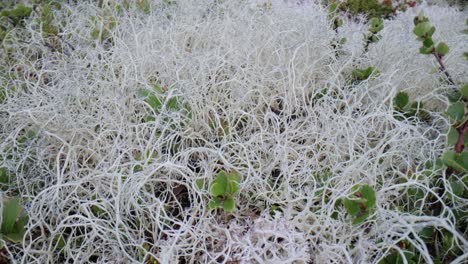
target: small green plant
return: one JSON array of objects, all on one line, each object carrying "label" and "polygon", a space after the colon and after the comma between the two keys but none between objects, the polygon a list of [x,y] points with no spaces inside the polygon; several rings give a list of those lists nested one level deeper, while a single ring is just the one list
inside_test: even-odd
[{"label": "small green plant", "polygon": [[233,211],[235,208],[235,202],[233,197],[239,189],[240,176],[237,172],[233,172],[227,173],[224,171],[220,171],[212,182],[210,186],[210,193],[212,197],[212,200],[210,200],[208,205],[211,210],[217,207],[221,207],[226,211]]},{"label": "small green plant", "polygon": [[342,26],[343,22],[339,15],[337,15],[338,4],[336,3],[331,3],[329,7],[329,18],[332,22],[332,29],[336,31],[337,31],[340,26]]},{"label": "small green plant", "polygon": [[91,37],[96,40],[100,42],[108,42],[112,43],[112,31],[115,27],[117,24],[115,17],[109,14],[106,13],[108,12],[103,12],[103,14],[99,16],[91,16],[91,20],[93,29],[90,33]]},{"label": "small green plant", "polygon": [[[138,91],[138,95],[149,105],[156,114],[160,114],[164,105],[166,109],[173,111],[178,110],[180,107],[178,97],[168,97],[163,93],[165,93],[163,89],[160,85],[153,83],[153,90],[146,89],[142,89]],[[152,116],[147,116],[144,121],[154,121],[156,117]],[[184,109],[188,111],[187,107]]]},{"label": "small green plant", "polygon": [[449,167],[459,172],[464,173],[468,173],[468,151],[463,151],[462,153],[458,153],[452,150],[448,150],[443,154],[442,159],[443,163],[448,167]]},{"label": "small green plant", "polygon": [[347,213],[353,217],[352,224],[360,224],[364,222],[368,218],[372,212],[376,204],[376,194],[374,190],[371,186],[367,185],[356,185],[352,187],[352,194],[348,197],[344,199],[343,203]]},{"label": "small green plant", "polygon": [[448,118],[451,125],[450,129],[448,133],[448,143],[454,145],[454,149],[456,153],[461,153],[466,146],[468,142],[468,137],[465,137],[465,135],[468,130],[468,113],[467,109],[468,93],[468,83],[459,88],[455,96],[448,99],[452,102],[447,109],[446,114]]},{"label": "small green plant", "polygon": [[0,12],[0,16],[5,17],[14,25],[19,25],[25,18],[29,17],[32,11],[32,7],[27,6],[23,3],[18,3],[14,9],[3,10]]},{"label": "small green plant", "polygon": [[58,27],[54,25],[54,18],[52,5],[47,4],[42,2],[41,7],[39,11],[41,17],[37,18],[37,22],[41,24],[41,29],[44,37],[57,36],[59,32],[59,28]]},{"label": "small green plant", "polygon": [[367,51],[370,44],[378,42],[381,38],[382,36],[378,33],[384,28],[383,19],[377,18],[378,17],[374,17],[370,19],[369,33],[365,34],[364,33],[365,43],[365,51]]},{"label": "small green plant", "polygon": [[362,81],[368,79],[371,75],[375,75],[379,73],[378,72],[374,67],[370,66],[370,67],[363,69],[356,69],[352,71],[352,76],[355,81]]},{"label": "small green plant", "polygon": [[[413,188],[408,191],[408,212],[420,214],[421,202],[428,202],[429,206],[423,212],[430,215],[438,215],[442,213],[441,198],[443,203],[453,207],[452,211],[456,220],[457,229],[462,233],[466,233],[467,220],[466,215],[466,210],[456,205],[455,201],[459,199],[466,199],[468,195],[468,151],[464,149],[468,144],[468,139],[465,135],[468,130],[467,102],[468,98],[468,85],[466,84],[447,94],[449,105],[444,113],[451,125],[447,135],[447,141],[449,148],[445,150],[441,157],[433,161],[426,161],[426,170],[420,177],[427,177],[430,182],[431,189],[437,190],[437,195],[424,193],[421,189]],[[457,245],[457,238],[447,230],[437,230],[429,225],[422,232],[420,236],[430,250],[432,258],[439,263],[450,261],[464,253]],[[449,51],[449,46],[442,41],[436,45],[432,37],[436,29],[430,24],[429,19],[420,13],[414,20],[414,27],[413,32],[422,43],[420,54],[432,54],[437,60],[439,67],[439,71],[445,75],[448,84],[455,85],[455,83],[447,71],[442,59]],[[422,108],[422,103],[416,102],[410,104],[408,95],[403,92],[399,92],[394,99],[393,103],[397,119],[425,112]],[[403,256],[398,252],[393,252],[380,263],[403,263]],[[409,263],[414,263],[415,258],[411,258],[405,254],[405,260]]]},{"label": "small green plant", "polygon": [[399,91],[393,100],[393,105],[395,112],[394,117],[398,120],[402,120],[406,118],[418,117],[422,120],[427,120],[431,118],[430,114],[425,110],[423,108],[423,103],[420,101],[409,102],[409,95],[405,92]]},{"label": "small green plant", "polygon": [[0,239],[6,240],[15,243],[19,243],[21,242],[25,232],[25,226],[28,221],[28,217],[24,213],[23,207],[21,205],[21,197],[12,197],[10,198],[4,198],[3,201],[2,222],[0,232]]},{"label": "small green plant", "polygon": [[[328,17],[331,22],[332,28],[337,34],[338,32],[338,28],[343,25],[343,21],[338,12],[338,4],[336,3],[331,3],[328,8],[329,8],[329,13]],[[340,38],[336,38],[332,41],[331,46],[337,56],[339,55],[339,51],[344,44],[346,43],[347,39],[344,37]]]},{"label": "small green plant", "polygon": [[377,0],[346,0],[340,6],[340,10],[348,12],[353,15],[363,14],[369,17],[388,18],[392,16],[395,12],[395,10],[391,4],[382,3]]},{"label": "small green plant", "polygon": [[433,39],[432,40],[432,36],[436,30],[436,28],[430,24],[429,19],[421,13],[414,18],[414,26],[413,33],[417,36],[417,40],[422,41],[422,47],[420,47],[419,52],[426,55],[432,54],[436,59],[439,65],[439,70],[446,76],[448,84],[454,85],[453,79],[447,71],[442,59],[449,52],[449,48],[447,44],[443,42],[441,42],[436,45]]}]

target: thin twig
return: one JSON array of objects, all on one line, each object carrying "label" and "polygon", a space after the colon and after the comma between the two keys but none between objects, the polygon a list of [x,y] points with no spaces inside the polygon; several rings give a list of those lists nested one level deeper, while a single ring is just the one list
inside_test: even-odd
[{"label": "thin twig", "polygon": [[465,134],[468,130],[468,121],[464,121],[466,122],[461,126],[462,127],[456,128],[459,134],[457,141],[455,145],[455,151],[456,153],[460,153],[463,151],[464,147],[464,140]]},{"label": "thin twig", "polygon": [[447,79],[447,82],[451,85],[455,85],[455,84],[451,76],[448,72],[442,60],[442,57],[437,54],[435,50],[433,50],[432,54],[434,55],[437,60],[437,61],[439,65],[439,70],[443,73],[444,73]]}]

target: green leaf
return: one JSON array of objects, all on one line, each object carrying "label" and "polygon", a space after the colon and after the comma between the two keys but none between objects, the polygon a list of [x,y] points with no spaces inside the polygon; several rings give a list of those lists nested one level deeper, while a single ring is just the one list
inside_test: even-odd
[{"label": "green leaf", "polygon": [[1,169],[0,167],[0,184],[9,184],[10,180],[9,178],[9,174],[7,170],[5,170],[7,169],[2,167]]},{"label": "green leaf", "polygon": [[459,196],[463,194],[465,188],[463,182],[457,179],[453,179],[453,178],[449,180],[452,191],[454,195]]},{"label": "green leaf", "polygon": [[462,154],[458,154],[454,151],[452,150],[448,150],[442,155],[442,160],[446,166],[450,167],[460,172],[468,173],[468,152],[464,151]]},{"label": "green leaf", "polygon": [[227,185],[228,179],[225,171],[221,171],[216,175],[215,182],[216,182],[226,187]]},{"label": "green leaf", "polygon": [[420,53],[425,55],[430,54],[431,54],[434,48],[433,46],[430,47],[426,47],[424,46],[420,48],[419,51]]},{"label": "green leaf", "polygon": [[239,188],[237,182],[231,181],[227,184],[229,184],[229,188],[228,192],[233,195],[239,190]]},{"label": "green leaf", "polygon": [[403,110],[405,106],[409,103],[409,97],[407,93],[405,92],[398,92],[394,99],[394,107],[398,110]]},{"label": "green leaf", "polygon": [[210,192],[212,196],[217,197],[222,196],[223,198],[226,194],[226,185],[223,185],[219,183],[215,182],[214,184],[213,182],[210,188]]},{"label": "green leaf", "polygon": [[145,102],[149,104],[153,109],[155,112],[159,112],[162,104],[160,99],[151,91],[147,89],[142,89],[138,91],[138,95],[141,97],[143,97]]},{"label": "green leaf", "polygon": [[171,98],[167,101],[166,108],[170,110],[178,110],[179,106],[178,101],[176,97],[173,97]]},{"label": "green leaf", "polygon": [[414,16],[413,23],[414,21],[414,25],[416,25],[422,22],[424,22],[424,18],[425,18],[422,11],[415,17]]},{"label": "green leaf", "polygon": [[370,26],[369,31],[373,32],[371,33],[376,33],[382,30],[384,26],[383,24],[383,20],[375,17],[372,17],[370,21]]},{"label": "green leaf", "polygon": [[462,101],[460,100],[464,98],[463,97],[461,93],[460,94],[459,90],[454,90],[450,92],[447,95],[447,97],[450,103],[454,103],[460,101]]},{"label": "green leaf", "polygon": [[233,211],[235,208],[235,201],[231,197],[227,199],[223,202],[222,208],[227,211]]},{"label": "green leaf", "polygon": [[458,131],[455,128],[451,127],[447,135],[447,143],[453,145],[455,145],[458,139],[459,135]]},{"label": "green leaf", "polygon": [[240,183],[241,178],[238,172],[234,171],[230,171],[226,176],[228,181],[228,192],[233,195],[234,194],[238,191],[239,187],[238,186],[239,181]]},{"label": "green leaf", "polygon": [[213,209],[217,207],[221,204],[221,201],[220,200],[215,198],[215,199],[210,200],[208,204],[209,209]]},{"label": "green leaf", "polygon": [[448,107],[447,111],[447,115],[453,120],[462,120],[465,112],[464,107],[464,103],[462,102],[456,102]]},{"label": "green leaf", "polygon": [[20,243],[22,241],[23,235],[24,234],[16,233],[7,233],[9,234],[4,234],[2,235],[6,238],[5,239],[14,243]]},{"label": "green leaf", "polygon": [[239,173],[235,171],[232,171],[227,174],[227,178],[230,182],[231,181],[238,183],[240,182],[241,178]]},{"label": "green leaf", "polygon": [[352,71],[352,74],[355,79],[361,80],[366,78],[364,74],[363,74],[361,70],[357,69],[356,69]]},{"label": "green leaf", "polygon": [[353,78],[357,80],[364,80],[368,78],[371,74],[376,74],[377,72],[374,67],[370,66],[370,67],[363,69],[356,69],[352,71]]},{"label": "green leaf", "polygon": [[423,23],[419,23],[414,27],[413,32],[416,36],[420,37],[424,36],[424,35],[429,33],[431,29],[431,26],[429,22],[421,22]]},{"label": "green leaf", "polygon": [[16,222],[14,227],[13,230],[12,234],[16,234],[21,237],[20,241],[15,241],[16,243],[21,242],[22,237],[24,236],[25,230],[25,225],[26,225],[28,221],[28,217],[26,215],[21,217],[20,217],[18,221]]},{"label": "green leaf", "polygon": [[423,41],[423,46],[427,48],[431,48],[431,50],[434,44],[433,40],[431,39],[433,38],[428,38]]},{"label": "green leaf", "polygon": [[360,207],[360,203],[354,200],[348,199],[344,199],[344,205],[347,212],[349,214],[353,216],[354,216],[358,215],[361,210]]},{"label": "green leaf", "polygon": [[210,187],[210,191],[211,193],[214,197],[221,196],[226,196],[228,187],[228,180],[225,172],[224,171],[220,171],[212,183]]},{"label": "green leaf", "polygon": [[424,227],[419,233],[419,236],[425,240],[426,241],[428,241],[432,239],[434,234],[434,228],[431,226],[426,226],[428,227]]},{"label": "green leaf", "polygon": [[21,204],[21,198],[19,197],[15,197],[11,198],[8,198],[4,199],[3,209],[3,213],[2,215],[3,217],[1,229],[2,233],[7,234],[11,233],[13,230],[16,220],[18,217],[22,209]]},{"label": "green leaf", "polygon": [[465,97],[468,97],[468,84],[467,84],[463,85],[463,86],[459,88],[460,93]]},{"label": "green leaf", "polygon": [[[458,157],[457,162],[459,162],[463,167],[466,173],[468,170],[468,151],[463,151],[463,152],[459,154],[459,159]],[[465,136],[465,140],[466,142],[466,138]]]},{"label": "green leaf", "polygon": [[367,207],[366,209],[368,210],[372,208],[376,205],[376,194],[372,187],[368,185],[365,185],[360,188],[360,191],[363,198],[367,200],[366,207]]},{"label": "green leaf", "polygon": [[342,26],[343,22],[343,20],[338,18],[337,19],[336,17],[335,22],[336,27],[338,27]]},{"label": "green leaf", "polygon": [[363,214],[358,216],[351,222],[354,224],[360,224],[364,222],[368,217],[370,215],[369,211],[366,211],[362,213]]},{"label": "green leaf", "polygon": [[441,56],[445,56],[449,51],[449,48],[446,43],[442,42],[440,42],[437,46],[436,50],[437,54]]}]

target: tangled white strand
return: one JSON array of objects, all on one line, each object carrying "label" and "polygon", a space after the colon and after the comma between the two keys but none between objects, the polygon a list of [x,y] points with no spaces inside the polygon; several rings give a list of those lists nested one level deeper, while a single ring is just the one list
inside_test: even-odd
[{"label": "tangled white strand", "polygon": [[[418,45],[411,31],[413,13],[409,11],[385,23],[381,41],[371,46],[367,54],[363,53],[362,34],[368,29],[364,22],[345,21],[338,34],[349,39],[338,57],[330,46],[337,34],[329,28],[328,10],[310,1],[300,5],[275,1],[268,7],[245,1],[184,1],[171,6],[156,0],[148,14],[134,7],[117,12],[110,4],[100,9],[95,3],[63,4],[55,19],[63,22],[58,44],[62,52],[51,47],[34,18],[27,20],[24,32],[10,32],[3,45],[14,48],[7,75],[1,74],[1,81],[11,87],[0,107],[2,127],[0,138],[1,165],[16,174],[18,191],[27,200],[28,226],[20,247],[7,247],[14,263],[149,263],[153,259],[163,263],[307,263],[376,263],[392,250],[403,253],[396,243],[407,239],[427,263],[432,263],[430,253],[417,232],[430,225],[450,232],[464,251],[468,249],[466,235],[456,230],[452,210],[430,186],[426,178],[409,176],[423,174],[425,161],[437,158],[445,148],[445,134],[449,124],[439,112],[448,104],[441,92],[447,90],[428,66],[428,59],[418,54]],[[426,12],[452,50],[446,58],[448,69],[457,80],[468,81],[468,65],[458,55],[468,40],[457,33],[464,28],[465,13],[446,7],[427,7]],[[335,208],[337,201],[347,196],[355,184],[368,184],[377,191],[377,206],[365,227],[351,224],[344,208]],[[237,170],[242,178],[234,212],[208,209],[209,185],[218,170]],[[395,119],[391,100],[400,89],[409,92],[411,97],[429,102],[433,122]],[[400,210],[409,189],[415,186],[440,200],[443,212],[438,216],[423,215],[428,199],[423,199],[415,213]],[[156,82],[162,88],[162,107],[157,111],[138,94],[143,89],[152,90]],[[353,69],[375,66],[380,74],[351,86],[348,77]],[[105,28],[110,15],[117,23],[104,41],[90,37],[94,27]],[[28,130],[35,133],[23,143],[18,141]],[[169,100],[177,97],[178,109],[172,109]],[[204,188],[197,187],[197,180],[206,180]],[[457,200],[453,203],[465,207],[467,201]],[[455,260],[461,263],[468,258],[466,254]],[[281,211],[270,210],[275,204]]]}]

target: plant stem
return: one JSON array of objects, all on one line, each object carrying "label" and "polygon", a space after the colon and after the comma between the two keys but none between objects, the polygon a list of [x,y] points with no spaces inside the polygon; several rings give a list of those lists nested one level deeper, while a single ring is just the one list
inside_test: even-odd
[{"label": "plant stem", "polygon": [[432,53],[435,57],[436,58],[439,65],[439,70],[443,73],[444,73],[447,79],[447,82],[451,85],[455,85],[455,84],[451,76],[448,72],[442,60],[442,57],[437,54],[434,49],[434,51]]},{"label": "plant stem", "polygon": [[468,130],[468,121],[464,121],[466,122],[461,126],[462,127],[456,128],[459,134],[457,141],[455,145],[455,151],[456,153],[460,153],[463,151],[464,147],[464,140],[465,134]]}]

